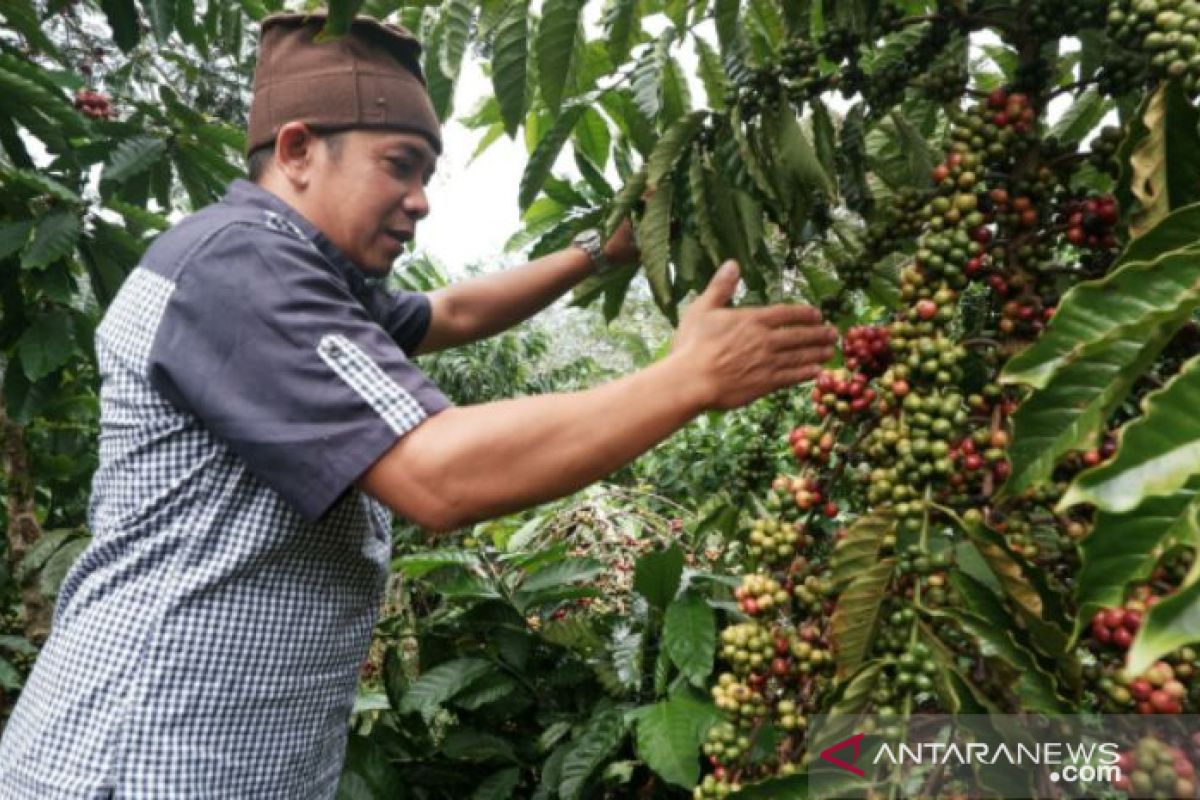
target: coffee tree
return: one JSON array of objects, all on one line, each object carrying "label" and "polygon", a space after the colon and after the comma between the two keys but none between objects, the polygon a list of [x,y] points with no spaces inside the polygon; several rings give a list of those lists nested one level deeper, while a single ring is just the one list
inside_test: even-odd
[{"label": "coffee tree", "polygon": [[[806,719],[813,714],[1104,710],[1167,714],[1197,709],[1195,526],[1192,508],[1197,470],[1188,411],[1197,351],[1194,322],[1200,162],[1196,161],[1199,9],[1194,2],[1083,3],[1033,2],[615,2],[604,3],[595,40],[583,2],[546,2],[537,19],[523,5],[490,22],[486,2],[476,22],[497,94],[469,117],[488,141],[523,126],[532,153],[518,197],[541,249],[559,247],[577,229],[634,215],[644,256],[644,276],[665,316],[730,257],[742,264],[746,303],[791,299],[817,303],[846,330],[841,360],[810,389],[811,419],[787,437],[797,468],[764,486],[765,507],[744,509],[747,568],[719,642],[711,697],[723,716],[701,746],[710,770],[694,790],[696,797],[723,797],[754,781],[804,771]],[[631,269],[581,287],[577,299],[615,315],[634,273]],[[450,3],[434,23],[432,71],[464,5]]]}]

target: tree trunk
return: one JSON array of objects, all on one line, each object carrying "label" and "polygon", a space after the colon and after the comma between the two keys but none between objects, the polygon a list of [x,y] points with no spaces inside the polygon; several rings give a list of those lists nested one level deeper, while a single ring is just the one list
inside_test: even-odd
[{"label": "tree trunk", "polygon": [[[3,444],[3,465],[7,486],[6,502],[9,561],[14,571],[28,550],[42,535],[41,527],[37,521],[32,478],[25,437],[25,429],[11,421],[5,414],[2,395],[0,395],[0,440]],[[38,590],[36,574],[26,578],[20,587],[23,610],[23,622],[26,638],[39,646],[49,634],[54,605]]]}]

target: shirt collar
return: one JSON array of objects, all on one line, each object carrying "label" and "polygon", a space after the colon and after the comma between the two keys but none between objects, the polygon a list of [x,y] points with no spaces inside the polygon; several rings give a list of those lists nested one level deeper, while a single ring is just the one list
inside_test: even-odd
[{"label": "shirt collar", "polygon": [[254,207],[275,213],[294,225],[307,238],[346,281],[354,293],[359,294],[378,283],[378,279],[370,278],[311,222],[280,197],[258,185],[245,179],[235,179],[230,185],[222,201],[227,204]]}]

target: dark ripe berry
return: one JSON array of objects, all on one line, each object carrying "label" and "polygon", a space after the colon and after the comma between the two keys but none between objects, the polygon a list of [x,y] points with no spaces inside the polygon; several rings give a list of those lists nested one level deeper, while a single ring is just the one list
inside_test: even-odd
[{"label": "dark ripe berry", "polygon": [[787,660],[778,656],[777,658],[773,659],[771,667],[772,673],[778,676],[785,676],[789,671],[789,664]]},{"label": "dark ripe berry", "polygon": [[996,88],[989,93],[987,99],[987,104],[990,109],[1002,109],[1007,105],[1009,98],[1006,91],[1002,88]]},{"label": "dark ripe berry", "polygon": [[839,511],[837,504],[831,501],[826,503],[823,510],[826,517],[833,519],[838,515]]},{"label": "dark ripe berry", "polygon": [[1125,613],[1123,609],[1119,608],[1110,608],[1099,612],[1104,625],[1110,629],[1120,627],[1123,623]]},{"label": "dark ripe berry", "polygon": [[1142,620],[1142,616],[1141,612],[1134,610],[1125,610],[1122,623],[1123,627],[1133,633],[1136,633],[1140,626]]},{"label": "dark ripe berry", "polygon": [[1165,714],[1172,713],[1179,713],[1180,704],[1165,691],[1160,689],[1152,692],[1150,696],[1149,701],[1151,707],[1155,713]]},{"label": "dark ripe berry", "polygon": [[1128,649],[1132,643],[1133,635],[1130,631],[1123,627],[1113,630],[1111,639],[1112,643],[1121,649]]}]

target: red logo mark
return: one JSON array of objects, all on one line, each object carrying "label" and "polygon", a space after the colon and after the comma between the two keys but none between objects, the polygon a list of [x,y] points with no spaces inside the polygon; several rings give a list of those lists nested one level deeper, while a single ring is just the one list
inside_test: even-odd
[{"label": "red logo mark", "polygon": [[859,733],[838,743],[824,750],[819,754],[819,758],[823,759],[859,777],[865,777],[865,772],[849,763],[845,762],[832,754],[847,747],[853,747],[853,756],[851,763],[859,758],[861,741],[865,737],[865,733]]}]

